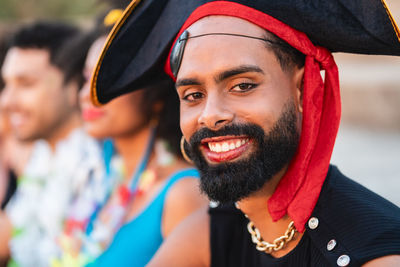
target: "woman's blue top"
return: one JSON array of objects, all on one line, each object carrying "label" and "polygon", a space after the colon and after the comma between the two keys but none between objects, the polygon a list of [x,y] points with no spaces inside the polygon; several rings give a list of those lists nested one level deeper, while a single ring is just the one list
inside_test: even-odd
[{"label": "woman's blue top", "polygon": [[163,241],[161,226],[162,217],[165,198],[170,188],[178,181],[184,178],[193,177],[199,177],[198,171],[194,169],[185,169],[173,174],[167,181],[165,185],[160,192],[148,206],[145,210],[132,220],[123,225],[116,234],[113,240],[108,248],[101,256],[88,266],[93,267],[125,266],[136,267],[145,266],[151,259]]}]

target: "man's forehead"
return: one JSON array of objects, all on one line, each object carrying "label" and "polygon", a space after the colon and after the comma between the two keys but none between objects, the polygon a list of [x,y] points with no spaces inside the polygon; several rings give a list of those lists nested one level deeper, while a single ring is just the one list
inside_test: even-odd
[{"label": "man's forehead", "polygon": [[245,20],[233,17],[225,16],[210,16],[199,20],[192,25],[187,29],[188,35],[187,42],[184,49],[181,65],[177,74],[178,79],[190,77],[194,75],[211,77],[221,72],[245,66],[260,66],[260,53],[267,52],[265,48],[265,30]]},{"label": "man's forehead", "polygon": [[11,58],[20,60],[23,58],[29,58],[30,60],[34,60],[38,62],[39,63],[45,62],[49,62],[50,56],[49,51],[45,49],[33,48],[29,48],[11,47],[7,53],[7,57],[11,57]]},{"label": "man's forehead", "polygon": [[13,47],[9,49],[6,55],[2,70],[5,75],[9,72],[14,74],[12,75],[28,75],[37,73],[44,69],[52,66],[50,63],[50,56],[48,51],[44,49],[28,48],[23,48]]},{"label": "man's forehead", "polygon": [[209,33],[227,33],[240,34],[252,36],[263,37],[265,33],[265,30],[258,26],[250,22],[240,18],[229,16],[219,16],[208,16],[201,19],[197,21],[193,24],[187,29],[191,36]]},{"label": "man's forehead", "polygon": [[[177,41],[171,54],[171,67],[172,71],[176,77],[181,76],[182,72],[186,75],[196,69],[197,63],[201,64],[207,62],[208,67],[216,66],[229,65],[236,64],[234,61],[235,58],[240,61],[244,58],[255,57],[260,57],[253,54],[261,52],[259,50],[265,51],[266,30],[248,21],[236,17],[215,15],[217,16],[208,16],[200,19],[187,28]],[[254,65],[254,62],[236,62],[240,65]],[[197,68],[197,73],[204,73],[205,69],[201,70]]]}]

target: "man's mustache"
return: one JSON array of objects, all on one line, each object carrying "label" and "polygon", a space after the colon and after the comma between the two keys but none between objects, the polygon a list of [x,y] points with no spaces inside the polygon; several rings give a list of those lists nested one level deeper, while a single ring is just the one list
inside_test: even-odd
[{"label": "man's mustache", "polygon": [[199,130],[193,134],[189,141],[190,148],[195,149],[200,145],[202,140],[206,138],[209,138],[221,136],[247,136],[251,138],[263,137],[265,133],[263,129],[259,126],[254,124],[231,124],[223,127],[223,128],[216,130],[212,130],[206,127]]}]

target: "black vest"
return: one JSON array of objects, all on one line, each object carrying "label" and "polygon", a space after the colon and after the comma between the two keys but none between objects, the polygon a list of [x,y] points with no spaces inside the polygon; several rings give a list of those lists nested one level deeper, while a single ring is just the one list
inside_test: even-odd
[{"label": "black vest", "polygon": [[[318,224],[312,230],[307,222],[304,234],[296,248],[282,258],[274,258],[267,254],[256,249],[247,230],[248,221],[240,210],[236,209],[233,204],[221,205],[216,208],[210,208],[209,212],[211,219],[211,267],[225,267],[278,266],[308,267],[313,266],[360,266],[370,260],[387,255],[400,254],[400,208],[346,177],[335,167],[331,166],[324,184],[317,204],[311,217],[317,218]],[[339,265],[345,263],[350,260],[347,265]]]}]

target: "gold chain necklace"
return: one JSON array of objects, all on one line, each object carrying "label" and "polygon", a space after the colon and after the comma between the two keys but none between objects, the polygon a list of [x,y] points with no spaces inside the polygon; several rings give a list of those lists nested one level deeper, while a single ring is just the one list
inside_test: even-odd
[{"label": "gold chain necklace", "polygon": [[294,236],[297,231],[294,225],[293,221],[290,222],[286,231],[283,236],[277,238],[271,243],[267,242],[263,240],[259,231],[255,226],[253,222],[249,221],[247,228],[250,234],[251,234],[252,242],[256,245],[256,249],[260,251],[263,251],[268,254],[281,250],[285,245],[286,244],[292,240]]},{"label": "gold chain necklace", "polygon": [[[250,220],[246,214],[244,214],[246,218],[248,218],[249,219],[249,223],[247,225],[248,232],[250,233],[252,241],[256,246],[256,250],[262,251],[268,254],[281,250],[285,245],[293,239],[295,234],[297,231],[294,225],[294,223],[292,220],[289,224],[288,227],[283,236],[277,238],[271,243],[268,242],[263,240],[261,236],[260,232],[258,229],[251,220]],[[235,204],[236,208],[240,210],[239,205],[236,201]]]}]

